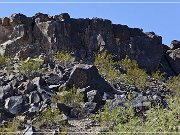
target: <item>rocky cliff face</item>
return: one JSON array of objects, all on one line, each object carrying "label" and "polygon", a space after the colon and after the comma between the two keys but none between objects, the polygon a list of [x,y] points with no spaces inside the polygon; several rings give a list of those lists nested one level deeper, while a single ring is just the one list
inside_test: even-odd
[{"label": "rocky cliff face", "polygon": [[180,74],[180,42],[176,41],[172,41],[172,48],[166,47],[162,44],[162,38],[154,33],[153,32],[145,33],[140,29],[136,28],[130,28],[125,25],[120,25],[114,24],[109,20],[102,19],[98,18],[88,19],[76,19],[70,18],[69,14],[65,13],[59,15],[53,16],[49,16],[46,14],[39,13],[32,17],[27,17],[22,14],[14,14],[8,18],[0,18],[0,54],[7,56],[16,56],[24,58],[40,55],[41,53],[45,53],[52,56],[52,53],[63,50],[71,52],[80,60],[86,62],[93,61],[94,56],[99,52],[105,49],[109,52],[114,53],[117,57],[119,59],[125,58],[127,56],[138,61],[140,67],[145,69],[149,71],[153,71],[159,67],[161,71],[166,72],[170,75]]}]

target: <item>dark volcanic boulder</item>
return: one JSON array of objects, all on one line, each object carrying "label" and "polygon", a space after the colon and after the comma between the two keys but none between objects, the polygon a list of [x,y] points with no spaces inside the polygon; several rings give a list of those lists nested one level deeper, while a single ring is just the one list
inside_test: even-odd
[{"label": "dark volcanic boulder", "polygon": [[100,90],[100,92],[111,91],[113,94],[113,88],[108,84],[109,83],[105,81],[104,78],[102,78],[98,72],[98,70],[95,66],[91,65],[83,64],[78,64],[77,66],[76,64],[71,72],[69,79],[66,83],[66,87],[69,88],[73,87],[74,86],[76,88],[84,88],[89,86],[93,89]]},{"label": "dark volcanic boulder", "polygon": [[93,102],[101,104],[100,103],[102,102],[102,98],[98,91],[96,90],[92,90],[88,92],[87,93],[87,97],[89,102]]},{"label": "dark volcanic boulder", "polygon": [[14,91],[13,93],[13,88],[11,84],[9,84],[5,86],[0,86],[0,100],[3,99],[5,99],[13,95]]},{"label": "dark volcanic boulder", "polygon": [[11,113],[15,115],[19,114],[23,111],[24,107],[23,109],[24,105],[24,100],[23,96],[13,96],[11,97],[6,99],[5,102],[5,108]]}]

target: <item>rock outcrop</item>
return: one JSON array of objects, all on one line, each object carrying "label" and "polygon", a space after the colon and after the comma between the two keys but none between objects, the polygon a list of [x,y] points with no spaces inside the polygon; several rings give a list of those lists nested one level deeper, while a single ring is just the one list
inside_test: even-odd
[{"label": "rock outcrop", "polygon": [[180,74],[180,41],[174,40],[173,42],[172,40],[170,47],[164,46],[164,53],[162,58],[160,62],[160,70],[163,72],[165,72],[170,75],[176,75]]},{"label": "rock outcrop", "polygon": [[104,49],[111,53],[111,52],[118,56],[117,58],[120,59],[124,58],[127,56],[138,61],[140,67],[152,71],[158,68],[161,59],[163,55],[163,51],[162,38],[154,33],[152,32],[148,33],[144,33],[141,29],[135,28],[130,28],[125,25],[118,25],[114,24],[109,20],[97,18],[87,19],[76,19],[70,18],[69,14],[65,13],[59,15],[53,16],[49,16],[46,14],[38,13],[32,17],[28,17],[24,15],[19,13],[20,14],[14,14],[9,18],[4,18],[0,19],[0,54],[7,56],[18,56],[22,58],[30,57],[44,53],[50,55],[55,52],[63,50],[66,51],[73,52],[78,59],[85,62],[92,61],[95,55],[96,54]]}]

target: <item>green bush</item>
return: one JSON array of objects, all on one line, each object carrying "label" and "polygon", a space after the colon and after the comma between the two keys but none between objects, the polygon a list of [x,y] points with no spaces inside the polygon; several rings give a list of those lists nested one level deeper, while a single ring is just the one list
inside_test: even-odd
[{"label": "green bush", "polygon": [[180,75],[172,77],[167,81],[167,87],[172,90],[175,91],[179,91],[180,93]]},{"label": "green bush", "polygon": [[115,64],[112,59],[113,56],[109,54],[108,55],[106,51],[103,52],[97,55],[95,59],[94,64],[97,68],[98,69],[100,74],[109,81],[116,81],[118,77],[118,72],[115,70],[114,65]]},{"label": "green bush", "polygon": [[61,115],[60,111],[58,109],[54,109],[54,110],[50,107],[48,108],[44,111],[40,113],[40,116],[38,116],[38,122],[40,122],[44,124],[46,124],[54,122],[58,119],[56,119],[57,117],[57,116]]},{"label": "green bush", "polygon": [[146,79],[148,79],[148,75],[147,74],[143,69],[135,68],[136,69],[132,69],[128,70],[125,78],[125,82],[129,84],[133,85],[139,88],[144,88],[146,85],[148,80]]},{"label": "green bush", "polygon": [[[12,70],[13,66],[11,64],[12,58],[11,57],[7,57],[3,56],[0,55],[0,68],[4,68],[4,69],[9,71]],[[5,67],[6,67],[6,68],[5,69]]]},{"label": "green bush", "polygon": [[40,66],[42,65],[42,61],[37,61],[30,59],[31,60],[21,62],[20,71],[25,74],[29,77],[33,72],[40,72]]},{"label": "green bush", "polygon": [[95,120],[98,121],[100,123],[101,127],[106,129],[106,131],[110,132],[114,132],[117,127],[117,125],[121,123],[122,124],[124,124],[128,122],[132,119],[134,118],[134,113],[133,108],[129,106],[130,107],[124,108],[126,107],[117,107],[112,110],[110,110],[109,105],[110,104],[106,104],[104,107],[103,111],[101,110],[97,115],[96,113]]},{"label": "green bush", "polygon": [[173,134],[178,134],[180,131],[180,105],[179,107],[180,101],[180,96],[176,95],[175,97],[168,97],[169,107],[171,109],[166,109],[158,107],[152,107],[152,108],[146,112],[146,117],[142,117],[138,116],[135,115],[132,107],[130,106],[115,108],[114,110],[110,111],[109,111],[108,107],[105,107],[104,111],[102,111],[98,114],[96,115],[95,120],[99,122],[102,128],[104,127],[108,130],[105,130],[109,132],[126,133],[133,134],[143,132],[155,132],[153,133],[162,132],[162,133],[169,132],[173,132]]},{"label": "green bush", "polygon": [[[143,69],[138,68],[138,65],[136,61],[135,60],[131,60],[126,57],[127,58],[120,60],[122,61],[113,62],[112,57],[113,59],[113,56],[109,54],[106,53],[108,52],[104,52],[102,53],[97,55],[97,56],[94,63],[95,65],[98,69],[101,75],[107,79],[109,81],[115,83],[115,82],[119,82],[121,81],[129,84],[134,85],[137,87],[143,88],[146,86],[147,82],[148,75],[147,74]],[[122,74],[118,72],[115,68],[115,64],[117,66],[123,67],[127,72],[126,74]]]},{"label": "green bush", "polygon": [[13,120],[6,125],[5,125],[2,127],[0,127],[0,133],[3,135],[8,134],[5,132],[17,132],[18,128],[19,123],[20,125],[20,120],[16,118],[13,119]]},{"label": "green bush", "polygon": [[6,62],[6,58],[5,57],[0,55],[0,66],[4,65]]},{"label": "green bush", "polygon": [[117,62],[116,64],[117,64],[124,68],[125,70],[138,69],[138,65],[137,61],[129,59],[127,56],[126,58],[122,59],[122,60]]},{"label": "green bush", "polygon": [[71,54],[63,51],[55,53],[54,57],[55,61],[60,63],[66,66],[67,66],[72,63],[75,59]]},{"label": "green bush", "polygon": [[164,81],[166,79],[164,77],[165,73],[161,73],[158,69],[158,71],[153,72],[151,76],[153,78],[157,80]]},{"label": "green bush", "polygon": [[60,94],[54,97],[53,98],[54,102],[64,103],[64,104],[75,107],[81,107],[79,108],[83,107],[81,106],[83,102],[84,98],[83,92],[82,94],[80,91],[80,89],[77,89],[74,87],[67,91],[65,87],[61,90]]}]

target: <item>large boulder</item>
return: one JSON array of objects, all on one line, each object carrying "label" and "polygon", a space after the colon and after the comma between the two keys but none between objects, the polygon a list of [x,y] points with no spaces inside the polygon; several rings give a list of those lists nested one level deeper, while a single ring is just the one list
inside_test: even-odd
[{"label": "large boulder", "polygon": [[5,99],[13,95],[14,91],[13,92],[13,88],[11,84],[9,84],[5,86],[0,86],[0,100],[3,99]]},{"label": "large boulder", "polygon": [[113,89],[108,82],[103,79],[98,72],[98,70],[95,66],[91,65],[83,64],[78,64],[77,66],[76,64],[71,72],[70,76],[66,83],[66,87],[69,88],[70,88],[74,86],[76,88],[85,88],[89,86],[93,89],[100,90],[100,92],[112,92],[113,94]]},{"label": "large boulder", "polygon": [[14,96],[7,98],[5,101],[5,108],[12,114],[17,115],[21,113],[22,111],[23,113],[25,102],[23,96]]}]

